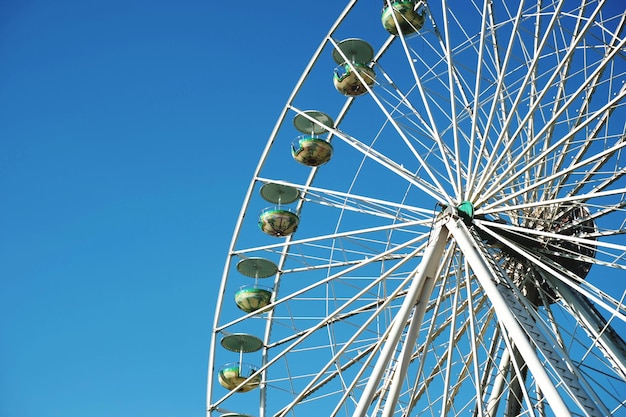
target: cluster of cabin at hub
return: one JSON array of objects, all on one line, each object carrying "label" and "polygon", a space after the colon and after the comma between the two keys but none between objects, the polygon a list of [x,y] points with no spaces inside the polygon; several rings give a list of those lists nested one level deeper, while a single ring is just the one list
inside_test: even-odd
[{"label": "cluster of cabin at hub", "polygon": [[[354,97],[366,94],[375,83],[376,75],[372,65],[374,54],[373,48],[365,41],[358,39],[347,39],[335,44],[332,56],[338,66],[335,70],[333,80],[335,88],[342,94],[349,97]],[[301,134],[291,144],[291,156],[301,164],[312,167],[318,167],[331,160],[333,153],[333,148],[329,140],[324,139],[319,136],[334,131],[334,122],[331,117],[321,111],[309,110],[298,113],[293,120],[294,126]],[[264,346],[262,340],[253,335],[241,333],[226,335],[220,342],[225,349],[239,354],[239,361],[224,365],[218,372],[219,383],[228,390],[239,392],[247,392],[259,386],[262,378],[258,367],[243,363],[243,354],[258,351]],[[290,186],[274,183],[269,183],[261,187],[260,193],[263,198],[274,205],[263,210],[259,215],[258,224],[263,233],[276,237],[287,237],[296,232],[300,221],[297,211],[283,206],[296,202],[300,197],[299,190]],[[237,307],[247,314],[267,312],[271,307],[273,289],[258,285],[259,279],[275,276],[278,272],[278,267],[270,260],[263,258],[248,258],[237,263],[237,270],[243,275],[254,279],[254,284],[241,287],[235,294],[235,300]],[[393,1],[385,0],[381,17],[383,27],[393,35],[414,33],[422,27],[424,22],[424,14],[420,0]],[[221,417],[250,417],[240,413],[225,413]]]}]

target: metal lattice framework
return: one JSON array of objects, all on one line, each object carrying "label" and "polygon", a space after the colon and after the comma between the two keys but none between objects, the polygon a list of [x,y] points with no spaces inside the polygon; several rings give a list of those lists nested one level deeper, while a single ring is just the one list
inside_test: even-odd
[{"label": "metal lattice framework", "polygon": [[616,1],[586,0],[385,1],[383,7],[353,0],[347,4],[304,70],[275,126],[247,191],[225,263],[211,336],[208,381],[207,416],[590,416],[626,415],[626,306],[626,257],[625,102],[626,89],[625,8]]}]

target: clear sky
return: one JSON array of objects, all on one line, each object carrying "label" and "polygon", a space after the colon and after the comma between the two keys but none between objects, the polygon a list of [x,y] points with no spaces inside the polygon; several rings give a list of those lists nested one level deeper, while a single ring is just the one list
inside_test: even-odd
[{"label": "clear sky", "polygon": [[278,115],[308,59],[344,4],[330,1],[300,2],[290,8],[275,2],[247,2],[235,5],[213,1],[60,1],[27,0],[0,2],[0,281],[0,417],[197,416],[204,414],[208,345],[217,288],[238,211],[256,163]]}]

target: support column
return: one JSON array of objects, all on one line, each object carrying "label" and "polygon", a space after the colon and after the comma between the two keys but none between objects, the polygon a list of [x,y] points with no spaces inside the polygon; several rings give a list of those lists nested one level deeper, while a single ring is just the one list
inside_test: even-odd
[{"label": "support column", "polygon": [[[431,240],[426,249],[403,304],[395,317],[387,340],[371,374],[363,393],[360,398],[355,411],[352,417],[364,417],[373,400],[382,378],[397,347],[407,322],[416,304],[425,306],[430,296],[449,234],[448,229],[441,227],[447,216],[436,222],[431,233]],[[401,385],[407,370],[412,347],[417,336],[417,330],[421,324],[423,313],[418,317],[417,311],[410,326],[413,330],[408,333],[413,333],[411,340],[405,340],[401,362],[396,370],[392,387],[391,393],[395,398],[388,397],[386,403],[385,410],[394,410],[399,393],[397,385]],[[425,284],[430,280],[430,286]]]},{"label": "support column", "polygon": [[542,391],[555,414],[561,417],[571,416],[571,413],[556,388],[539,358],[536,350],[529,340],[527,335],[521,326],[494,282],[495,272],[491,270],[490,266],[480,251],[473,237],[465,225],[457,218],[452,217],[447,221],[446,226],[466,258],[493,306],[498,319],[505,327],[511,338],[515,341],[515,345]]}]

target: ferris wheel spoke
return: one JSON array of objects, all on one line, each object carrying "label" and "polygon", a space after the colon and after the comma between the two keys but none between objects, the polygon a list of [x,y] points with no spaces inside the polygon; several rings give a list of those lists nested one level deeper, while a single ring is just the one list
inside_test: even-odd
[{"label": "ferris wheel spoke", "polygon": [[[308,399],[324,386],[335,379],[342,378],[342,374],[354,366],[362,366],[364,360],[377,345],[373,344],[369,347],[361,350],[353,357],[349,359],[337,369],[328,372],[320,381],[313,385],[305,391],[302,392],[302,395],[296,396],[293,401],[277,413],[277,416],[285,415],[291,411],[298,403]],[[348,397],[348,394],[352,393],[355,385],[359,382],[359,378],[355,378],[350,385],[343,383],[345,393],[343,394],[342,398],[337,401],[337,408],[329,416],[335,416],[344,405]],[[295,389],[293,392],[296,393]]]},{"label": "ferris wheel spoke", "polygon": [[[589,232],[586,236],[591,238],[608,237],[614,236],[626,233],[626,217],[622,217],[622,222],[616,222],[616,224],[610,228],[596,228],[596,231]],[[624,216],[626,204],[626,200],[622,199],[620,202],[610,205],[604,205],[599,207],[597,211],[589,216],[589,220],[595,220],[615,213],[616,214]]]},{"label": "ferris wheel spoke", "polygon": [[[418,177],[400,164],[397,163],[392,159],[377,151],[370,146],[364,143],[344,132],[333,129],[327,129],[336,137],[340,139],[355,149],[365,157],[374,161],[397,175],[401,178],[417,187],[421,190],[430,195],[438,201],[448,201],[448,197],[446,197],[445,189],[440,183],[436,176],[428,164],[417,153],[416,157],[421,163],[419,168],[424,170],[435,185],[430,184],[426,179]],[[401,133],[405,141],[409,142],[405,134]],[[395,129],[400,130],[397,124]]]},{"label": "ferris wheel spoke", "polygon": [[[462,199],[467,200],[469,197],[469,193],[473,190],[476,173],[474,169],[474,158],[476,153],[476,159],[480,159],[484,151],[485,137],[482,127],[479,126],[480,102],[480,94],[483,82],[483,70],[490,71],[483,63],[485,61],[487,30],[489,22],[488,17],[491,11],[489,0],[483,0],[480,27],[479,43],[477,47],[477,59],[476,72],[474,80],[473,101],[471,104],[471,121],[468,158],[467,165],[468,179],[467,177],[465,194]],[[475,153],[476,143],[477,139],[481,145],[479,150]]]},{"label": "ferris wheel spoke", "polygon": [[[476,78],[474,97],[475,98],[474,111],[473,115],[475,120],[472,124],[472,134],[478,131],[478,120],[479,111],[482,112],[484,106],[489,108],[485,123],[481,126],[482,132],[475,158],[476,160],[473,169],[469,170],[470,175],[468,183],[468,199],[473,200],[473,192],[477,187],[476,183],[479,170],[485,166],[482,161],[490,159],[485,155],[488,150],[487,146],[490,142],[489,129],[491,128],[496,111],[499,102],[497,97],[504,87],[502,82],[503,78],[497,75],[501,73],[501,65],[495,39],[495,27],[493,7],[492,2],[485,0],[481,17],[481,27],[479,56],[480,58],[477,63],[478,70]],[[479,102],[481,91],[480,86],[482,80],[478,77],[478,73],[482,73],[483,69],[487,71],[492,78],[484,80],[489,84],[495,84],[495,91],[491,105]],[[492,50],[488,50],[487,39],[487,34],[490,34]],[[520,7],[514,28],[518,25],[521,8],[521,3]],[[493,63],[493,69],[487,62],[486,55]],[[471,141],[471,150],[474,151],[474,141]],[[488,85],[485,90],[489,88]]]},{"label": "ferris wheel spoke", "polygon": [[626,306],[623,305],[609,295],[599,290],[572,272],[565,269],[557,262],[545,257],[539,257],[535,254],[515,243],[514,241],[492,231],[481,222],[479,221],[475,224],[483,232],[497,240],[521,256],[531,261],[533,265],[556,279],[566,285],[571,289],[586,297],[603,308],[610,314],[626,322]]},{"label": "ferris wheel spoke", "polygon": [[[512,51],[515,44],[516,34],[522,19],[524,1],[520,1],[518,10],[513,20],[513,26],[511,30],[506,49],[502,61],[500,61],[500,52],[497,47],[499,43],[497,36],[502,31],[496,31],[497,25],[493,19],[493,13],[489,12],[490,26],[490,33],[492,41],[493,53],[493,62],[497,77],[497,82],[492,95],[492,101],[490,105],[486,123],[485,137],[490,137],[490,130],[495,127],[494,119],[499,112],[501,120],[504,121],[508,118],[507,110],[504,106],[508,96],[507,88],[505,82],[507,75],[505,72],[508,67],[513,55]],[[486,180],[492,173],[492,167],[496,166],[494,161],[499,160],[497,152],[492,152],[486,155],[485,171],[490,171],[475,186],[474,193],[478,192],[484,188]],[[491,149],[496,150],[500,148],[503,140],[507,139],[508,130],[504,124],[501,129],[501,133],[497,136],[497,140],[492,144]],[[485,141],[481,146],[479,157],[487,150]],[[507,154],[503,151],[501,155]],[[477,170],[480,165],[476,165]],[[474,196],[470,197],[473,201]]]},{"label": "ferris wheel spoke", "polygon": [[[441,196],[447,196],[445,188],[441,185],[439,180],[433,173],[421,156],[412,145],[410,141],[402,130],[391,116],[381,100],[364,79],[358,71],[354,71],[356,75],[362,84],[368,91],[378,107],[385,115],[388,121],[394,128],[397,133],[416,159],[420,162],[420,166],[424,169],[430,179]],[[332,133],[348,143],[352,146],[362,151],[365,150],[364,155],[372,157],[373,150],[369,147],[365,147],[362,143],[353,138],[350,142],[346,136],[332,129],[327,129]],[[440,141],[438,141],[442,150],[442,157],[448,173],[448,180],[450,184],[454,186],[449,166]],[[330,41],[346,62],[351,62],[344,52],[331,37]],[[385,167],[391,168],[391,159],[383,157],[379,159],[375,158],[379,162],[386,161]],[[397,165],[391,169],[398,173],[403,171],[402,167]],[[428,183],[423,181],[423,185],[414,184],[421,188]],[[411,175],[403,177],[411,182]],[[446,199],[440,201],[448,201],[447,197]]]},{"label": "ferris wheel spoke", "polygon": [[[447,183],[451,186],[455,195],[459,195],[457,184],[450,161],[448,149],[440,135],[431,105],[431,100],[424,87],[422,79],[418,73],[414,61],[413,55],[414,51],[410,50],[404,37],[399,37],[402,44],[405,55],[418,92],[420,97],[420,101],[426,114],[427,125],[426,128],[431,138],[437,146],[439,150],[439,156],[445,170]],[[394,126],[400,135],[407,143],[409,142],[389,114],[388,119]],[[419,154],[414,153],[419,162],[424,166],[425,162]],[[431,176],[431,178],[439,187],[443,192],[444,188],[439,184],[439,180]],[[379,103],[379,100],[372,91],[375,100]],[[411,109],[413,104],[409,104]],[[419,116],[419,111],[415,113]],[[421,120],[425,120],[420,117]]]},{"label": "ferris wheel spoke", "polygon": [[[568,288],[565,288],[561,295],[564,308],[568,311],[570,315],[583,324],[586,335],[599,343],[603,354],[617,374],[623,378],[626,376],[626,343],[613,328],[610,320],[605,319],[595,307],[585,298]],[[589,343],[579,337],[576,341],[580,346],[584,346],[586,350],[585,355],[590,355],[593,345],[586,345]],[[553,281],[552,277],[543,273],[542,275],[548,282]],[[562,326],[557,329],[557,332],[562,332],[566,327]],[[587,372],[589,381],[595,377]],[[552,312],[553,307],[548,307],[547,311]]]},{"label": "ferris wheel spoke", "polygon": [[[333,322],[340,321],[356,313],[352,312],[345,315],[339,316],[347,307],[361,299],[364,294],[379,283],[377,280],[364,288],[350,300],[343,304],[332,313],[327,316],[312,327],[300,333],[298,337],[291,337],[287,340],[275,344],[274,346],[279,346],[287,342],[291,342],[285,349],[278,353],[275,353],[272,358],[262,367],[256,372],[260,373],[289,353],[294,351],[301,344],[305,342],[308,338],[321,329],[332,324]],[[367,309],[373,313],[337,354],[336,356],[340,355],[351,346],[354,341],[364,332],[369,329],[369,324],[385,311],[385,307],[393,301],[401,291],[406,284],[411,281],[411,276],[405,279],[405,284],[401,285],[382,302],[379,309]],[[308,393],[310,388],[321,379],[325,371],[333,365],[334,359],[328,363],[326,368],[321,371],[317,375],[309,385],[303,392],[303,394]],[[295,300],[295,293],[280,302],[284,302],[288,299]],[[380,280],[384,279],[389,274],[396,268],[390,270],[388,274],[381,277]],[[292,404],[296,404],[301,399],[300,395]],[[298,291],[299,295],[306,291]],[[276,304],[271,307],[276,309]],[[380,341],[385,340],[377,338]],[[315,284],[317,287],[320,283]],[[288,408],[285,412],[289,411]]]},{"label": "ferris wheel spoke", "polygon": [[[442,370],[450,366],[452,362],[449,356],[455,344],[447,346],[446,351],[441,354],[435,354],[435,347],[441,345],[437,338],[446,331],[452,331],[450,324],[452,320],[448,317],[443,325],[436,329],[430,329],[427,341],[416,349],[413,359],[418,361],[420,365],[409,398],[409,404],[408,411],[412,410],[424,395],[428,398],[432,396],[429,391],[438,389],[430,387],[443,374]],[[450,387],[448,398],[452,401],[462,385],[468,382],[470,361],[477,363],[479,357],[477,344],[473,343],[474,347],[473,351],[474,355],[462,358],[461,373],[458,377],[458,382]],[[470,334],[474,334],[474,329],[469,322],[464,322],[454,335],[455,342],[459,342],[461,337],[468,334],[468,327],[470,330]],[[490,309],[487,309],[486,314],[487,319],[481,319],[484,323],[477,334],[484,337],[486,332],[490,327]],[[484,294],[479,296],[479,302],[472,310],[475,314],[486,307],[487,298]],[[438,408],[437,404],[442,398],[439,392],[426,404],[426,408]],[[478,391],[481,384],[480,379],[474,379],[473,383]],[[432,369],[429,375],[424,375],[425,364]],[[431,320],[431,326],[434,325],[435,320]],[[483,380],[482,387],[486,386]],[[476,341],[470,338],[470,342]],[[477,364],[475,371],[479,368]],[[464,307],[461,311],[466,311]],[[432,361],[428,358],[432,356]],[[446,407],[450,406],[449,402]]]},{"label": "ferris wheel spoke", "polygon": [[491,214],[506,212],[512,212],[516,210],[543,206],[547,207],[551,204],[561,204],[575,202],[581,202],[597,198],[623,195],[626,191],[626,187],[618,189],[595,193],[589,193],[581,195],[558,198],[548,200],[524,203],[507,206],[493,207],[490,205],[489,209],[484,209],[480,212]]},{"label": "ferris wheel spoke", "polygon": [[[447,89],[448,93],[447,102],[449,106],[448,111],[442,111],[448,118],[451,121],[452,139],[453,146],[450,158],[454,164],[456,185],[455,190],[457,200],[462,200],[466,193],[463,189],[463,180],[467,181],[467,177],[462,175],[462,168],[464,164],[461,160],[461,138],[462,132],[458,124],[461,118],[461,111],[470,109],[471,101],[466,92],[469,86],[464,84],[453,55],[460,53],[467,47],[472,47],[471,37],[464,30],[457,17],[448,6],[446,0],[442,0],[442,7],[443,37],[439,30],[438,25],[434,24],[433,29],[435,35],[440,45],[442,58],[448,67],[444,70],[447,74]],[[461,43],[461,47],[454,50],[450,39],[450,33],[452,29],[449,26],[452,20],[457,24],[454,28],[460,30],[467,41]],[[445,145],[441,145],[442,152],[446,149]],[[460,110],[457,110],[457,100],[460,106]],[[466,143],[471,140],[465,138]]]},{"label": "ferris wheel spoke", "polygon": [[[480,363],[479,349],[480,341],[485,340],[487,326],[486,321],[481,328],[478,328],[478,320],[477,311],[481,306],[480,301],[475,307],[474,302],[475,297],[472,293],[471,282],[469,267],[466,260],[464,260],[464,271],[465,290],[467,295],[468,313],[468,322],[470,330],[469,341],[471,348],[471,367],[468,362],[467,367],[473,369],[473,383],[475,387],[475,392],[476,404],[474,412],[478,415],[482,415],[482,411],[478,413],[478,404],[486,392],[486,384],[480,373],[480,369],[486,369],[489,365]],[[488,297],[482,297],[483,304]],[[482,349],[485,346],[480,346]]]},{"label": "ferris wheel spoke", "polygon": [[[567,226],[563,227],[560,233],[539,230],[511,225],[494,222],[490,222],[489,226],[496,229],[513,231],[518,232],[518,236],[523,236],[530,237],[528,235],[557,240],[557,242],[563,242],[576,243],[593,247],[601,247],[615,249],[623,253],[626,251],[626,245],[615,244],[577,236],[567,234],[562,232],[567,232]],[[545,240],[535,239],[534,241],[538,244],[545,243]],[[477,224],[484,225],[486,224],[478,219]],[[587,236],[586,232],[583,236]]]},{"label": "ferris wheel spoke", "polygon": [[[502,106],[500,108],[504,111],[501,131],[494,144],[493,149],[498,150],[502,145],[502,151],[493,153],[487,165],[489,167],[478,186],[478,189],[482,189],[489,178],[495,173],[495,168],[499,166],[505,158],[511,155],[511,149],[517,142],[511,139],[518,138],[521,130],[525,127],[534,112],[528,111],[524,117],[518,122],[519,126],[514,134],[509,133],[509,129],[513,120],[519,116],[518,110],[527,91],[532,89],[534,82],[533,75],[534,75],[539,61],[542,56],[541,53],[544,49],[549,39],[553,28],[556,24],[559,12],[562,7],[564,2],[560,1],[556,7],[551,19],[544,30],[544,35],[540,42],[535,44],[535,50],[533,55],[527,64],[526,76],[515,86],[517,94],[512,98],[512,102],[509,108],[505,110]],[[510,40],[505,62],[502,67],[503,72],[508,69],[508,58],[511,53],[512,47],[516,44],[515,39],[518,35],[517,31],[513,29]],[[523,2],[520,2],[520,8],[515,19],[516,26],[519,21]],[[537,97],[536,103],[540,103],[541,97]],[[501,73],[500,77],[504,78],[508,75]],[[507,96],[499,102],[504,103]],[[524,45],[520,40],[519,45]],[[549,85],[548,81],[545,85]]]},{"label": "ferris wheel spoke", "polygon": [[448,84],[449,94],[450,114],[452,121],[452,125],[453,141],[454,145],[453,149],[455,157],[454,163],[456,168],[456,184],[455,189],[457,201],[460,201],[465,193],[462,189],[461,172],[461,154],[459,140],[459,135],[457,107],[457,85],[458,87],[458,93],[464,100],[463,106],[468,107],[468,102],[465,96],[462,85],[458,85],[458,79],[452,57],[452,53],[450,45],[449,32],[448,8],[446,0],[442,0],[443,20],[445,39],[444,43],[446,59],[448,66]]},{"label": "ferris wheel spoke", "polygon": [[[601,237],[610,237],[626,233],[626,221],[624,217],[626,202],[618,192],[615,196],[621,199],[618,203],[610,204],[606,202],[601,205],[594,204],[587,200],[569,200],[563,204],[556,203],[562,208],[560,212],[551,211],[545,212],[551,205],[540,206],[535,215],[526,215],[521,219],[525,224],[534,226],[541,225],[543,231],[526,227],[517,229],[520,235],[533,234],[540,236],[544,231],[552,229],[557,225],[561,235],[558,239],[567,240],[574,244],[577,238],[567,233],[581,227],[586,222],[590,227],[583,226],[584,231],[578,237],[582,237],[595,240]],[[580,211],[581,215],[569,223],[562,223],[560,217],[569,212],[576,207],[580,207],[579,203],[584,203],[586,208]],[[602,228],[596,222],[605,217],[617,218],[618,222],[609,228]],[[517,230],[513,224],[493,223],[489,226],[504,229]],[[623,254],[616,254],[610,266],[621,267],[614,262],[623,258]],[[605,246],[601,241],[597,241],[594,246]],[[608,243],[608,247],[615,248],[617,247]],[[595,209],[593,213],[586,209]],[[592,221],[595,226],[590,226]],[[598,194],[593,194],[596,198]]]},{"label": "ferris wheel spoke", "polygon": [[[570,142],[576,135],[593,122],[598,119],[603,119],[604,114],[611,111],[626,95],[626,87],[623,86],[617,95],[598,110],[591,114],[561,139],[537,155],[532,154],[534,144],[542,137],[546,128],[536,134],[535,139],[526,146],[524,151],[519,154],[503,172],[501,176],[507,179],[501,182],[496,181],[491,184],[496,184],[500,187],[505,187],[513,181],[525,173],[538,162],[532,163],[523,168],[519,169],[517,167],[521,159],[528,155],[533,155],[535,161],[541,161],[564,144]],[[483,193],[482,193],[477,205],[491,198],[496,188],[493,185]],[[612,150],[620,149],[623,146],[621,138]],[[577,97],[582,90],[582,87],[571,97]],[[581,166],[581,162],[576,162],[572,166]],[[554,117],[555,121],[562,111],[562,109]],[[517,169],[514,175],[509,176],[514,169]],[[626,45],[626,39],[621,43]],[[613,152],[607,151],[604,154]],[[571,165],[569,171],[572,170]]]},{"label": "ferris wheel spoke", "polygon": [[[384,313],[385,307],[398,297],[402,290],[413,278],[409,276],[402,285],[398,286],[398,288],[381,302],[378,309],[370,309],[373,313],[354,333],[349,340],[344,343],[343,346],[333,357],[308,384],[293,402],[277,415],[284,415],[291,410],[291,408],[301,400],[315,391],[328,382],[328,378],[327,372],[340,358],[348,349],[353,347],[353,343],[357,342],[362,333],[369,329],[369,326],[379,315]],[[377,341],[372,348],[366,348],[367,353],[373,352],[375,347],[383,342],[387,338],[385,333],[376,339]],[[392,326],[389,326],[386,331],[387,334],[391,330]],[[360,293],[358,297],[354,297],[353,301],[360,299]],[[355,358],[363,356],[360,352]],[[319,323],[314,329],[319,329]],[[356,361],[353,357],[350,362]],[[371,287],[378,284],[372,283]],[[310,330],[305,333],[310,334]],[[325,374],[327,378],[323,380]],[[320,379],[322,383],[320,386]]]},{"label": "ferris wheel spoke", "polygon": [[[430,156],[436,153],[436,158],[438,162],[450,165],[446,160],[455,159],[450,155],[455,155],[454,151],[448,147],[445,143],[438,139],[439,135],[422,116],[409,99],[408,95],[400,91],[386,72],[378,65],[387,81],[393,90],[391,91],[382,86],[383,90],[389,92],[392,96],[392,100],[388,100],[387,102],[391,109],[390,114],[397,123],[399,128],[402,129],[405,135],[423,151],[416,151],[420,154],[423,161],[420,167],[425,167],[424,163],[428,160]],[[456,170],[461,172],[464,165],[461,161],[457,161],[456,166]],[[440,111],[444,112],[446,110],[436,101],[432,104],[437,107]],[[418,58],[413,58],[410,63],[413,72],[416,72],[415,65],[412,61]],[[402,111],[400,107],[406,107],[408,111]],[[433,143],[426,143],[434,138]],[[410,51],[411,54],[416,54],[415,51]],[[420,140],[420,136],[426,138]],[[384,101],[380,94],[381,101]]]},{"label": "ferris wheel spoke", "polygon": [[[586,237],[582,238],[567,234],[567,228],[560,233],[545,232],[537,230],[490,222],[489,226],[504,232],[513,241],[523,242],[535,251],[554,259],[559,259],[569,264],[573,263],[577,265],[587,264],[586,270],[594,265],[626,270],[626,262],[618,263],[626,257],[626,246],[599,241]],[[486,224],[481,222],[482,227]]]},{"label": "ferris wheel spoke", "polygon": [[[395,265],[389,269],[376,280],[372,283],[368,284],[365,288],[370,288],[375,286],[380,280],[384,280],[398,268],[408,261],[419,255],[426,244],[421,245],[407,253],[399,256],[394,256],[395,252],[410,248],[427,239],[429,236],[420,236],[384,251],[380,251],[376,253],[361,259],[359,262],[345,262],[330,266],[335,266],[340,265],[342,268],[337,272],[289,294],[284,296],[268,305],[231,321],[220,326],[216,326],[215,332],[220,332],[233,326],[249,318],[264,312],[270,312],[278,305],[308,293],[339,278],[346,276],[370,265],[378,263],[384,260],[391,260],[396,261]],[[295,272],[302,272],[311,271],[311,268],[305,268],[300,271],[296,270]],[[327,262],[324,269],[328,269],[330,267]],[[295,271],[283,271],[283,273]]]},{"label": "ferris wheel spoke", "polygon": [[[283,242],[237,249],[234,253],[240,256],[256,252],[265,251],[270,251],[283,250],[284,248],[291,247],[319,242],[330,242],[337,239],[344,238],[350,238],[355,236],[372,234],[398,229],[414,227],[424,225],[422,220],[405,222],[362,229],[357,229],[341,232],[332,233],[324,235],[316,236],[300,239],[295,239]],[[427,232],[419,234],[415,241],[424,240],[429,236]],[[402,247],[407,242],[403,242]]]},{"label": "ferris wheel spoke", "polygon": [[[529,99],[529,107],[534,109],[539,108],[540,104],[539,94],[538,90],[541,88],[540,83],[540,75],[536,65],[532,70],[532,76],[530,86]],[[540,16],[541,3],[537,3],[536,7],[537,11],[534,36],[533,50],[527,60],[530,61],[530,56],[536,56],[540,54],[538,41],[540,38],[542,28]],[[526,130],[530,138],[534,136],[537,125],[541,123],[542,119],[547,119],[542,110],[537,116],[534,115],[529,118],[526,124]],[[530,182],[530,177],[535,178],[543,176],[548,172],[550,160],[546,157],[542,163],[538,164],[533,170],[532,174],[528,176],[526,182]],[[539,198],[539,193],[536,189],[531,192],[527,192],[525,197],[526,201],[530,199],[535,200]],[[580,20],[579,18],[572,33],[578,33],[578,27]],[[566,73],[570,63],[568,61],[561,73]],[[544,148],[550,143],[547,139],[544,143]],[[562,34],[562,28],[558,27],[560,34]],[[564,82],[559,84],[563,86]]]},{"label": "ferris wheel spoke", "polygon": [[[599,4],[585,25],[572,41],[565,54],[560,60],[553,73],[544,83],[544,88],[535,99],[535,105],[527,111],[520,121],[519,126],[511,136],[513,139],[518,137],[545,97],[550,90],[556,79],[571,60],[576,48],[592,24],[595,17],[599,12],[601,4]],[[508,126],[513,116],[518,114],[517,110],[522,101],[522,94],[527,90],[532,72],[538,64],[539,60],[543,58],[541,53],[536,53],[529,65],[530,70],[518,90],[517,96],[512,104],[501,134],[497,141],[496,146],[503,142],[504,132],[508,131]],[[596,75],[602,72],[611,60],[610,56],[606,59],[602,59],[595,70],[579,88],[571,96],[569,102],[580,96],[583,91],[589,88],[591,82],[596,81]],[[498,167],[515,143],[514,141],[508,141],[504,145],[503,153],[490,164],[491,168],[486,171],[482,180],[479,184],[479,188],[484,187],[494,173],[494,167]],[[535,135],[535,139],[528,142],[526,146],[527,151],[532,150],[538,139],[543,137],[545,133],[550,131],[553,123],[547,122],[543,129]],[[557,120],[557,118],[570,107],[566,103],[554,115],[552,120]],[[515,159],[515,163],[503,172],[511,171],[523,156],[527,155],[527,152],[522,152]],[[546,34],[537,50],[542,52],[548,39]],[[555,16],[546,30],[550,32],[551,28],[556,22]],[[487,195],[494,189],[493,184],[487,191]],[[588,119],[582,126],[590,123],[592,119]],[[536,159],[541,162],[541,156]],[[624,40],[620,43],[624,45]]]},{"label": "ferris wheel spoke", "polygon": [[[621,148],[620,146],[614,154],[609,153],[604,157],[600,158],[590,169],[585,172],[580,180],[577,180],[573,188],[569,189],[567,195],[569,196],[574,195],[581,191],[585,186],[601,180],[602,182],[592,187],[594,191],[602,191],[618,181],[626,175],[626,167],[618,168],[616,167],[613,171],[603,172],[602,169],[608,161],[608,158],[611,158],[618,153]],[[594,171],[594,174],[589,174],[590,171]],[[561,183],[560,187],[565,187]]]},{"label": "ferris wheel spoke", "polygon": [[[597,177],[604,174],[606,178],[603,184],[595,188],[600,190],[615,182],[624,175],[624,168],[618,168],[614,171],[605,174],[600,169],[606,164],[613,159],[619,154],[626,144],[625,136],[621,136],[614,145],[608,147],[601,152],[594,153],[586,158],[588,159],[580,160],[580,156],[584,155],[584,152],[580,152],[572,161],[570,165],[550,175],[543,176],[542,180],[534,182],[525,186],[517,191],[506,195],[511,198],[522,195],[529,192],[530,190],[542,188],[549,191],[544,193],[555,198],[561,189],[569,185],[566,182],[572,175],[580,173],[583,175],[582,179],[577,179],[573,186],[569,186],[568,195],[571,196],[582,189]],[[532,162],[524,163],[524,168],[522,168],[501,184],[505,186],[508,185],[521,176],[529,171],[536,163]],[[570,137],[566,136],[555,145],[545,150],[539,155],[537,160],[542,160],[542,157],[547,157],[550,153],[555,152],[559,149],[559,144],[568,142]],[[497,200],[489,204],[486,208],[502,203],[502,200]],[[626,91],[626,89],[622,89],[620,100]],[[543,187],[545,183],[553,187]],[[483,200],[488,198],[486,194]]]},{"label": "ferris wheel spoke", "polygon": [[272,180],[264,178],[259,178],[260,182],[279,184],[295,188],[299,190],[304,201],[325,206],[353,211],[378,217],[386,218],[403,221],[416,221],[420,219],[431,222],[433,213],[432,209],[427,209],[361,195],[324,188],[304,185],[280,180]]},{"label": "ferris wheel spoke", "polygon": [[[626,189],[622,188],[599,191],[599,189],[604,189],[606,185],[613,182],[612,180],[603,182],[598,188],[590,190],[585,194],[561,197],[549,200],[542,200],[506,206],[506,210],[501,210],[504,206],[490,208],[483,212],[498,215],[498,213],[511,215],[518,210],[524,210],[529,213],[520,218],[527,223],[536,225],[545,224],[557,214],[556,207],[563,213],[575,206],[583,207],[580,216],[569,227],[579,224],[585,219],[591,222],[607,217],[603,223],[609,222],[613,223],[608,231],[598,225],[590,224],[585,233],[596,237],[617,235],[623,233],[625,223],[619,215],[624,212],[623,208],[626,202],[623,197]],[[596,210],[592,213],[588,210]]]},{"label": "ferris wheel spoke", "polygon": [[[582,143],[577,153],[573,156],[569,151],[576,142],[572,140],[564,143],[561,151],[555,156],[555,160],[552,172],[558,172],[563,166],[566,156],[570,157],[570,166],[579,162],[587,153],[592,145],[599,141],[605,141],[610,138],[601,136],[601,130],[606,129],[609,118],[617,107],[611,107],[604,112],[601,116],[597,117],[598,121],[595,126],[587,136],[587,140]],[[568,181],[571,176],[569,173],[559,178],[552,187],[553,191],[552,195],[560,189],[561,186]],[[598,161],[598,170],[604,163],[608,158]],[[589,170],[586,174],[589,179],[592,175],[591,172],[595,172],[595,170]],[[580,124],[580,118],[576,121],[575,125]],[[577,188],[570,191],[573,193],[577,192]],[[622,136],[618,141],[624,141]],[[551,195],[548,192],[548,199]],[[584,180],[579,183],[584,184]],[[551,136],[551,132],[547,133]]]},{"label": "ferris wheel spoke", "polygon": [[[381,64],[377,64],[377,67],[385,79],[385,83],[380,83],[379,87],[381,91],[390,97],[386,98],[383,94],[379,93],[379,99],[389,107],[389,113],[392,118],[397,120],[403,131],[407,132],[410,129],[416,130],[419,135],[429,138],[433,136],[432,131],[427,122],[421,115],[410,100],[408,96],[414,87],[405,93],[394,82],[390,75],[386,72]],[[428,146],[417,139],[416,135],[410,135],[412,139],[420,145],[420,147],[430,150],[432,145]],[[385,121],[381,129],[388,125],[388,121]],[[401,123],[403,121],[406,123],[403,127]]]}]

